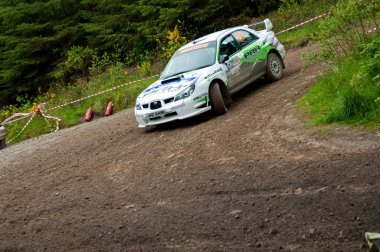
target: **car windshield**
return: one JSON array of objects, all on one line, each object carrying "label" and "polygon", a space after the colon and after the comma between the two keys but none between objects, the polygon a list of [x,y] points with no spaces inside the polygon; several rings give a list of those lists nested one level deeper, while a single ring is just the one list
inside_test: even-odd
[{"label": "car windshield", "polygon": [[163,79],[176,75],[198,69],[213,65],[215,63],[216,43],[215,41],[199,44],[177,51],[172,57],[161,74],[161,79]]}]

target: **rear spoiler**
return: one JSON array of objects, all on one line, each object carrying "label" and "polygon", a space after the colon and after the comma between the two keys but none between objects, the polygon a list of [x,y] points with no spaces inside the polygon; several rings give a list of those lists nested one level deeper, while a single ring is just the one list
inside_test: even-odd
[{"label": "rear spoiler", "polygon": [[266,31],[268,31],[272,30],[273,26],[273,25],[269,19],[268,18],[262,21],[257,22],[244,25],[244,27],[248,28],[249,27],[260,25],[260,24],[264,24],[265,26]]}]

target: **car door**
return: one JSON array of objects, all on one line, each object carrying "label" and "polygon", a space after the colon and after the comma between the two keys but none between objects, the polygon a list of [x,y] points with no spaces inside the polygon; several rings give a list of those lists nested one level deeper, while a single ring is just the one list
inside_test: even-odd
[{"label": "car door", "polygon": [[261,52],[261,42],[258,37],[251,33],[245,30],[238,30],[234,32],[233,31],[232,35],[239,44],[241,51],[238,55],[240,58],[241,64],[240,68],[241,74],[241,84],[245,85],[253,81],[265,71],[265,61],[256,59]]},{"label": "car door", "polygon": [[242,63],[238,56],[240,49],[239,45],[236,40],[232,35],[228,35],[222,39],[219,48],[219,62],[226,64],[227,68],[226,74],[228,81],[228,87],[230,91],[242,83],[241,68]]}]

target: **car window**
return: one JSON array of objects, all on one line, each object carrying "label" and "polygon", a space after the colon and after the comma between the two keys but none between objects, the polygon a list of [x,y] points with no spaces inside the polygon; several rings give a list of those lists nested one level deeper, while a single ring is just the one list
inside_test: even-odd
[{"label": "car window", "polygon": [[239,30],[231,34],[233,35],[233,36],[238,42],[242,48],[252,43],[257,40],[258,40],[258,37],[246,31],[242,30]]},{"label": "car window", "polygon": [[239,49],[239,47],[236,41],[232,36],[228,36],[222,41],[220,47],[220,51],[219,55],[220,59],[221,60],[223,56],[230,56],[237,52]]},{"label": "car window", "polygon": [[177,74],[183,73],[202,68],[215,64],[216,46],[216,41],[211,41],[206,43],[193,45],[193,46],[178,50],[172,57],[161,74],[161,80]]}]

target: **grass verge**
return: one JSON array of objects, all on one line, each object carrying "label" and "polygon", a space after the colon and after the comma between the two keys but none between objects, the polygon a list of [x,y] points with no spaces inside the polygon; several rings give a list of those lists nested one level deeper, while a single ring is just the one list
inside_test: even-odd
[{"label": "grass verge", "polygon": [[[102,91],[121,84],[137,80],[145,77],[139,74],[131,76],[126,72],[123,66],[116,64],[105,72],[96,76],[87,83],[83,83],[79,82],[74,85],[70,85],[66,87],[57,86],[52,88],[50,92],[34,99],[33,102],[28,101],[20,107],[9,107],[3,109],[0,121],[4,120],[6,116],[20,111],[27,112],[37,104],[48,100],[46,107],[47,109],[58,105]],[[48,114],[63,119],[60,123],[61,128],[65,128],[76,125],[82,122],[87,109],[92,106],[95,117],[103,116],[109,101],[113,101],[114,107],[114,112],[120,111],[124,109],[133,107],[136,97],[148,86],[155,81],[155,77],[147,80],[114,90],[75,104],[49,111]],[[36,116],[30,124],[21,135],[11,143],[16,143],[26,139],[36,137],[50,132],[55,129],[55,120],[49,120],[47,124],[41,116]],[[27,118],[5,126],[8,133],[6,139],[8,141],[18,134],[29,118]]]},{"label": "grass verge", "polygon": [[292,48],[294,48],[307,45],[307,44],[318,40],[319,22],[320,21],[315,21],[302,26],[297,28],[291,32],[288,32],[282,33],[278,35],[279,39],[284,45],[287,49]]},{"label": "grass verge", "polygon": [[378,32],[367,42],[359,46],[360,50],[344,57],[339,58],[334,61],[334,65],[332,71],[320,78],[319,80],[299,102],[299,106],[312,116],[313,123],[317,125],[331,123],[337,123],[359,125],[364,125],[372,127],[380,127],[380,33]]}]

